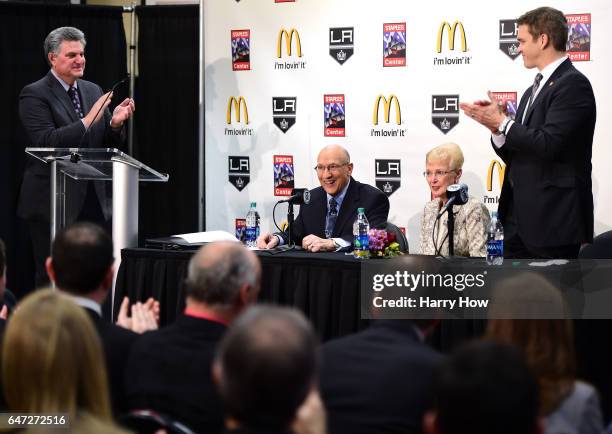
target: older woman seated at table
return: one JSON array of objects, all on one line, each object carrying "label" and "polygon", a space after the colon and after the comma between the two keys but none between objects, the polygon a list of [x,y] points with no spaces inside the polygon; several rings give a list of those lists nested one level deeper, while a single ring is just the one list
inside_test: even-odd
[{"label": "older woman seated at table", "polygon": [[[445,256],[449,254],[447,224],[447,213],[443,214],[436,225],[436,217],[448,200],[447,189],[449,185],[458,183],[462,174],[462,168],[464,160],[463,154],[459,146],[453,143],[449,143],[432,148],[426,155],[426,169],[423,173],[431,191],[432,200],[425,205],[421,227],[421,254],[433,255],[439,253]],[[468,202],[463,205],[453,205],[452,210],[455,217],[454,238],[454,256],[481,257],[486,256],[486,239],[487,229],[490,219],[489,213],[484,204],[475,198],[470,196]]]}]

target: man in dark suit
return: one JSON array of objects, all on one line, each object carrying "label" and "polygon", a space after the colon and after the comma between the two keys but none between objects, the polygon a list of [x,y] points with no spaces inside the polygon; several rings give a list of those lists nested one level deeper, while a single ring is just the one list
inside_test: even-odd
[{"label": "man in dark suit", "polygon": [[595,98],[589,80],[575,68],[566,56],[567,22],[562,12],[548,7],[541,7],[526,13],[518,19],[518,40],[525,67],[539,69],[534,84],[523,94],[514,120],[510,119],[499,106],[487,101],[478,101],[473,104],[461,103],[463,111],[492,132],[493,149],[507,164],[499,205],[499,214],[505,230],[504,256],[523,258],[576,258],[582,243],[592,242],[594,225],[591,174],[592,143],[596,116]]},{"label": "man in dark suit", "polygon": [[[116,107],[112,114],[107,108],[111,101],[112,94],[104,94],[98,85],[82,79],[85,67],[84,51],[86,43],[84,34],[74,27],[62,27],[51,31],[43,43],[50,70],[43,78],[24,87],[19,98],[19,114],[29,140],[29,145],[33,147],[81,147],[100,148],[107,144],[119,144],[123,138],[123,126],[134,110],[134,101],[128,98]],[[33,158],[28,158],[18,206],[18,215],[28,221],[33,244],[36,267],[36,284],[45,284],[44,261],[48,255],[50,242],[49,237],[50,207],[49,166]],[[110,220],[112,208],[105,189],[105,183],[75,182],[67,180],[66,209],[67,224],[77,220],[88,220],[102,223]]]},{"label": "man in dark suit", "polygon": [[324,412],[309,405],[309,401],[316,400],[316,382],[319,365],[316,336],[311,325],[301,312],[287,308],[268,306],[255,306],[250,308],[234,322],[220,344],[214,366],[214,376],[225,405],[227,433],[237,434],[262,433],[289,434],[293,432],[319,433],[324,432]]},{"label": "man in dark suit", "polygon": [[158,328],[155,317],[160,307],[151,299],[144,304],[138,303],[132,306],[132,318],[127,315],[128,303],[125,299],[119,314],[118,326],[102,319],[101,306],[109,294],[114,276],[112,241],[103,229],[91,223],[78,222],[72,225],[57,234],[52,247],[52,255],[46,260],[46,266],[49,277],[59,290],[71,295],[75,302],[84,308],[92,320],[100,336],[105,354],[113,409],[115,414],[119,414],[127,410],[123,379],[129,351],[141,332]]},{"label": "man in dark suit", "polygon": [[[330,145],[320,151],[315,169],[321,186],[312,190],[309,204],[300,205],[300,211],[293,227],[292,240],[298,245],[311,252],[332,251],[349,248],[352,244],[353,234],[353,224],[356,217],[358,208],[364,208],[371,227],[376,227],[386,223],[389,210],[389,199],[378,189],[354,180],[351,175],[353,168],[348,151],[339,145]],[[272,234],[264,232],[257,240],[258,247],[268,249],[287,243],[289,234],[283,233]]]},{"label": "man in dark suit", "polygon": [[188,268],[186,310],[171,326],[143,335],[133,347],[127,366],[125,379],[129,406],[133,409],[150,409],[167,415],[183,423],[197,432],[214,433],[222,431],[224,427],[224,415],[221,399],[217,392],[212,379],[212,364],[217,345],[231,322],[246,306],[255,301],[259,290],[261,268],[256,256],[240,244],[227,242],[207,244],[192,257]]},{"label": "man in dark suit", "polygon": [[330,434],[409,433],[421,433],[422,418],[432,404],[434,374],[443,357],[424,343],[425,334],[437,324],[434,320],[377,320],[365,331],[327,342],[322,348],[321,393],[327,411]]}]

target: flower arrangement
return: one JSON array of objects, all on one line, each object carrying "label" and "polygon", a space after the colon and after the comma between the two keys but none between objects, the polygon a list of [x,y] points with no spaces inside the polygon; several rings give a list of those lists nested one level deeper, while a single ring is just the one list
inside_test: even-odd
[{"label": "flower arrangement", "polygon": [[394,233],[383,230],[375,229],[370,229],[368,234],[370,254],[374,258],[388,258],[403,255],[403,252],[401,252],[400,247],[396,240],[396,236]]}]

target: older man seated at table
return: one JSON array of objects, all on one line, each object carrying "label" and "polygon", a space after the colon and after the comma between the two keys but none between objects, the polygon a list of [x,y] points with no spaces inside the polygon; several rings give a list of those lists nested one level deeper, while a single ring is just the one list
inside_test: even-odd
[{"label": "older man seated at table", "polygon": [[[389,209],[389,201],[386,195],[376,188],[359,182],[352,177],[353,164],[346,149],[338,145],[328,145],[320,151],[315,169],[321,186],[311,190],[310,202],[300,206],[300,211],[292,230],[292,239],[306,250],[311,252],[345,250],[352,246],[352,227],[356,217],[358,208],[364,208],[371,227],[378,227],[387,221]],[[285,231],[273,234],[265,232],[257,239],[257,247],[264,249],[270,249],[288,242],[288,235]]]},{"label": "older man seated at table", "polygon": [[[447,223],[448,216],[444,212],[436,225],[436,217],[448,200],[447,189],[449,185],[459,183],[462,172],[464,157],[460,147],[452,142],[435,147],[426,154],[426,169],[423,174],[430,188],[432,200],[425,205],[421,227],[421,253],[430,255],[440,254],[449,255]],[[486,257],[486,233],[490,218],[489,213],[484,204],[477,199],[470,196],[468,202],[463,205],[453,205],[452,210],[455,217],[454,238],[454,256],[479,257]]]}]

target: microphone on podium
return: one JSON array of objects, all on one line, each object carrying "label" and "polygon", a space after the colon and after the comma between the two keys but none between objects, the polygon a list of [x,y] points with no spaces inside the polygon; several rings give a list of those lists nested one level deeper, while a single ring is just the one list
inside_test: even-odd
[{"label": "microphone on podium", "polygon": [[310,191],[305,188],[293,188],[292,194],[289,198],[278,201],[278,203],[287,203],[297,205],[308,204],[310,201]]},{"label": "microphone on podium", "polygon": [[468,186],[463,183],[458,184],[453,184],[447,187],[447,194],[448,200],[445,206],[441,210],[435,219],[439,219],[452,205],[464,205],[468,200]]}]

